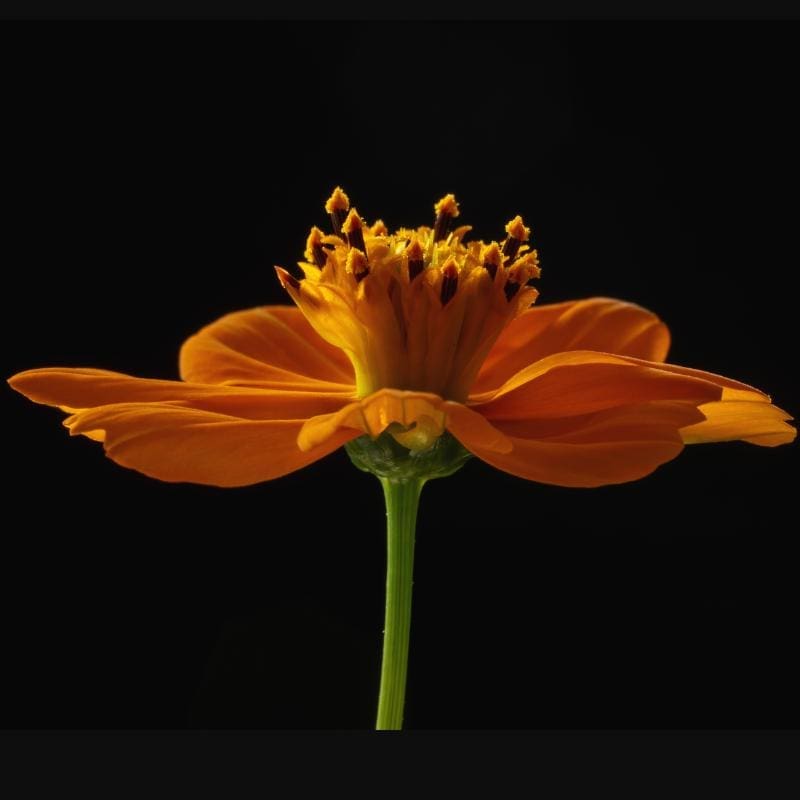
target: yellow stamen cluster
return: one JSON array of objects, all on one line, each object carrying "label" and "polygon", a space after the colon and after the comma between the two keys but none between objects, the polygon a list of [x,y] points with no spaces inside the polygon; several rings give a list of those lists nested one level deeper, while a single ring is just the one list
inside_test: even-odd
[{"label": "yellow stamen cluster", "polygon": [[453,195],[447,195],[435,205],[435,226],[403,229],[391,234],[381,220],[368,227],[338,186],[325,205],[335,233],[327,234],[314,227],[306,243],[305,261],[299,263],[305,279],[299,281],[284,269],[276,267],[281,283],[318,333],[347,354],[355,370],[358,395],[362,398],[381,388],[407,389],[434,393],[451,400],[465,401],[480,367],[503,328],[534,301],[539,293],[526,282],[540,274],[537,253],[526,244],[531,233],[519,216],[507,224],[504,244],[462,241],[470,226],[451,227],[460,210]]}]

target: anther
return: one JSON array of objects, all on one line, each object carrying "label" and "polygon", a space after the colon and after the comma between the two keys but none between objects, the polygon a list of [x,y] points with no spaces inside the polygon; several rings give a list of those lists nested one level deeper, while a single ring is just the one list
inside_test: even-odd
[{"label": "anther", "polygon": [[436,214],[434,226],[433,239],[436,242],[445,239],[448,235],[452,226],[452,221],[460,214],[458,205],[453,194],[448,194],[437,202],[434,207]]},{"label": "anther", "polygon": [[348,214],[341,228],[342,232],[347,236],[349,246],[360,250],[366,254],[366,248],[363,233],[363,223],[354,207]]},{"label": "anther", "polygon": [[508,236],[504,244],[502,253],[507,260],[513,261],[519,251],[520,246],[529,239],[530,233],[530,229],[525,226],[521,217],[518,215],[505,226]]},{"label": "anther", "polygon": [[370,228],[370,233],[374,236],[388,236],[388,229],[384,222],[380,220],[376,220]]},{"label": "anther", "polygon": [[334,234],[339,235],[348,210],[350,207],[350,202],[348,196],[344,193],[340,187],[336,187],[330,197],[325,204],[325,210],[330,216]]},{"label": "anther", "polygon": [[347,258],[346,267],[347,271],[352,273],[357,283],[359,283],[370,273],[369,265],[366,257],[363,252],[356,248],[352,248],[349,253]]},{"label": "anther", "polygon": [[313,227],[307,240],[305,254],[307,261],[312,262],[320,269],[325,266],[327,258],[325,251],[322,244],[323,233],[319,228]]},{"label": "anther", "polygon": [[284,289],[287,289],[287,285],[298,291],[300,287],[300,281],[284,269],[278,266],[275,266],[276,273],[279,280]]},{"label": "anther", "polygon": [[537,278],[541,275],[541,270],[539,265],[538,252],[532,249],[516,260],[510,268],[510,272],[520,284],[531,278]]},{"label": "anther", "polygon": [[493,242],[485,250],[483,256],[483,266],[489,274],[493,281],[499,267],[502,263],[503,257],[497,244]]},{"label": "anther", "polygon": [[408,272],[409,282],[412,282],[424,269],[424,251],[418,240],[415,237],[406,249],[406,253],[408,260]]},{"label": "anther", "polygon": [[442,278],[440,299],[443,306],[447,304],[453,297],[456,293],[458,286],[458,268],[454,258],[451,256],[446,262],[442,268]]},{"label": "anther", "polygon": [[523,257],[512,266],[508,271],[507,279],[504,288],[504,290],[507,301],[511,301],[519,291],[522,285],[526,283],[529,277],[535,274],[530,268],[529,258]]}]

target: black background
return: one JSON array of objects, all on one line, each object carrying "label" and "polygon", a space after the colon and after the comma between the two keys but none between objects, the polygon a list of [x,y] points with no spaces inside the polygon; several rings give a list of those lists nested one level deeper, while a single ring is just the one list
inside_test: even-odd
[{"label": "black background", "polygon": [[[797,25],[782,23],[187,23],[4,24],[0,30],[4,91],[3,374],[48,365],[95,366],[143,376],[175,378],[181,340],[214,318],[235,309],[286,301],[271,267],[300,259],[309,226],[326,223],[322,203],[338,183],[368,219],[383,218],[391,227],[431,223],[433,201],[452,190],[479,238],[495,238],[516,212],[532,226],[542,260],[541,303],[599,294],[632,300],[659,312],[674,333],[670,361],[726,374],[765,389],[785,409],[795,412],[798,126],[794,118],[798,77]],[[11,728],[369,728],[374,720],[383,609],[384,538],[381,487],[339,452],[300,472],[260,486],[229,490],[160,483],[112,464],[90,440],[68,438],[58,411],[34,405],[3,387],[4,506],[0,725]],[[457,476],[428,485],[421,505],[406,725],[412,728],[788,728],[798,723],[796,476],[796,447],[769,450],[737,443],[691,448],[642,482],[591,491],[530,484],[473,460]]]}]

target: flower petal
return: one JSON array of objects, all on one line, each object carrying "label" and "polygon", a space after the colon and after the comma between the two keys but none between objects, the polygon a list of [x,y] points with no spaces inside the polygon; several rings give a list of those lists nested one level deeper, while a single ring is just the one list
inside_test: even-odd
[{"label": "flower petal", "polygon": [[303,452],[297,446],[297,437],[304,420],[245,420],[223,414],[165,403],[121,403],[84,410],[64,421],[72,434],[83,434],[97,439],[100,431],[107,455],[120,465],[137,470],[151,477],[170,482],[190,482],[225,487],[249,485],[285,475],[325,456],[358,434],[347,430],[338,431],[319,446]]},{"label": "flower petal", "polygon": [[566,417],[586,414],[617,406],[656,401],[684,401],[694,405],[719,400],[723,389],[719,382],[728,380],[718,376],[636,359],[588,351],[579,351],[556,354],[531,365],[514,376],[494,393],[474,398],[473,408],[491,420],[503,420]]},{"label": "flower petal", "polygon": [[475,455],[493,466],[522,478],[542,483],[573,487],[590,487],[627,482],[641,478],[678,455],[684,446],[677,428],[697,420],[701,415],[693,405],[685,403],[666,402],[627,405],[572,418],[565,427],[564,420],[547,420],[534,423],[495,421],[494,425],[513,444],[513,450],[505,453],[486,448],[468,435],[458,437],[462,444]]},{"label": "flower petal", "polygon": [[184,342],[180,354],[180,374],[185,381],[214,384],[259,385],[271,384],[302,389],[321,382],[346,386],[348,392],[355,382],[352,366],[344,353],[323,340],[309,324],[298,308],[286,306],[266,306],[228,314],[202,329]]},{"label": "flower petal", "polygon": [[463,432],[468,430],[472,439],[488,450],[510,450],[511,445],[502,434],[479,414],[461,404],[445,400],[436,394],[388,389],[382,389],[365,398],[349,404],[337,412],[319,416],[308,420],[301,431],[298,442],[301,449],[318,446],[341,429],[356,430],[358,435],[365,434],[375,438],[394,422],[405,427],[422,426],[431,438],[438,436],[448,427],[458,439]]},{"label": "flower petal", "polygon": [[59,407],[70,412],[82,409],[118,403],[144,403],[167,402],[197,409],[212,411],[246,419],[303,419],[338,409],[350,399],[339,390],[317,392],[277,389],[268,389],[188,383],[180,381],[144,379],[104,370],[82,368],[74,369],[57,367],[31,370],[16,374],[8,382],[13,388],[35,402]]},{"label": "flower petal", "polygon": [[796,438],[797,430],[786,422],[792,418],[788,413],[766,401],[728,400],[723,393],[723,400],[702,405],[698,408],[707,419],[680,430],[684,443],[689,444],[736,440],[741,440],[761,446],[775,446],[791,442]]},{"label": "flower petal", "polygon": [[600,297],[549,305],[535,306],[527,310],[508,325],[500,336],[487,357],[472,389],[475,394],[489,391],[497,387],[528,365],[553,354],[565,351],[588,350],[631,356],[657,362],[665,360],[671,338],[666,325],[651,312],[634,304],[614,299]]}]

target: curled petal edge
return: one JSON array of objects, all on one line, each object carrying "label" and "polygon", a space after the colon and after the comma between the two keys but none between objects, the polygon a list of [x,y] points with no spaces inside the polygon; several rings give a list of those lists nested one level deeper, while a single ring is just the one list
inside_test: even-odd
[{"label": "curled petal edge", "polygon": [[478,442],[482,448],[490,452],[509,453],[513,446],[509,439],[481,415],[462,404],[445,400],[436,394],[389,389],[382,389],[365,398],[351,403],[336,412],[316,416],[306,421],[298,436],[298,447],[304,452],[321,445],[343,428],[357,430],[375,439],[392,424],[396,424],[407,430],[422,427],[429,436],[435,437],[448,430],[458,439]]}]

